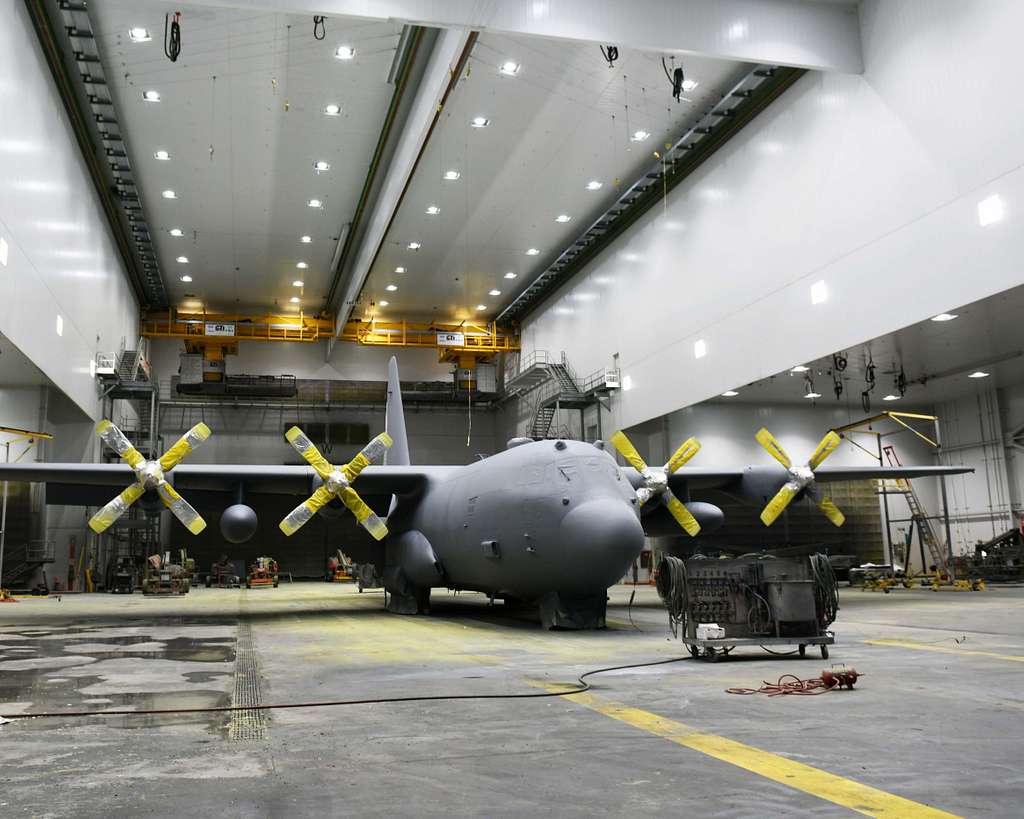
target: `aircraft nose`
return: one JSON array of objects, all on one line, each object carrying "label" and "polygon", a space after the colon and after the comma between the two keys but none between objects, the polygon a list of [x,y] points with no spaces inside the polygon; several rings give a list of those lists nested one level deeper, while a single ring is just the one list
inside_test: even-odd
[{"label": "aircraft nose", "polygon": [[619,501],[590,501],[577,506],[564,517],[561,524],[562,546],[571,557],[573,586],[586,591],[606,588],[618,581],[627,571],[634,560],[639,556],[644,544],[644,533],[638,518],[629,506]]}]

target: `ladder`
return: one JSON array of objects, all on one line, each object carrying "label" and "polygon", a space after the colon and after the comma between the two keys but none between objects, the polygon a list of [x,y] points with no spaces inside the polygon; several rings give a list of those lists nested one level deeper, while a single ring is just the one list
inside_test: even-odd
[{"label": "ladder", "polygon": [[[946,554],[939,544],[930,520],[914,489],[908,479],[897,478],[892,481],[896,489],[904,495],[910,511],[912,520],[917,526],[919,535],[937,571],[942,574],[947,574],[947,568]],[[889,445],[884,447],[884,452],[890,466],[895,467],[902,466],[893,446]],[[909,547],[906,561],[909,565]],[[927,566],[922,569],[927,572]]]}]

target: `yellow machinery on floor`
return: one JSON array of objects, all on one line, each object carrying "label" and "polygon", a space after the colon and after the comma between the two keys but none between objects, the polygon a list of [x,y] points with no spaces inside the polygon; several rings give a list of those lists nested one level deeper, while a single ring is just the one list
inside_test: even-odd
[{"label": "yellow machinery on floor", "polygon": [[255,562],[249,566],[246,581],[246,588],[277,587],[279,582],[279,570],[277,561],[271,557],[258,557]]},{"label": "yellow machinery on floor", "polygon": [[187,557],[186,549],[181,549],[178,563],[171,563],[171,553],[155,554],[148,557],[145,565],[146,569],[142,587],[144,595],[180,595],[187,594],[191,586],[191,581],[194,570],[194,560]]},{"label": "yellow machinery on floor", "polygon": [[328,558],[325,576],[325,582],[353,582],[353,565],[351,559],[343,553],[341,549],[338,549],[336,555]]}]

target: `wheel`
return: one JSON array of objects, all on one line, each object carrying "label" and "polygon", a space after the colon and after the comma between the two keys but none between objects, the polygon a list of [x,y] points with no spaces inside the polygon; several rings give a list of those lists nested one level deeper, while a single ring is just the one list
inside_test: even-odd
[{"label": "wheel", "polygon": [[806,656],[806,644],[799,644],[798,647],[799,656],[802,658]]},{"label": "wheel", "polygon": [[715,648],[711,647],[705,647],[704,652],[704,660],[711,662],[717,662],[718,658],[718,653]]},{"label": "wheel", "polygon": [[358,593],[363,593],[364,588],[361,582],[358,585]]},{"label": "wheel", "polygon": [[827,660],[829,657],[829,650],[827,645],[823,644],[820,646],[821,658]]},{"label": "wheel", "polygon": [[273,587],[276,588],[278,587],[279,582],[277,578],[275,578],[273,582]]},{"label": "wheel", "polygon": [[690,645],[688,646],[690,654],[694,658],[699,658],[700,654],[700,651],[698,647],[694,645]]},{"label": "wheel", "polygon": [[247,589],[251,589],[251,583],[247,580],[245,584],[245,586]]}]

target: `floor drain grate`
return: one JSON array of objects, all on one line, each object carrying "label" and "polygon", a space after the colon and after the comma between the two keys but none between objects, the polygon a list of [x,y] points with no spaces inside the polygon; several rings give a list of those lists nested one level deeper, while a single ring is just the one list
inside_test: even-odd
[{"label": "floor drain grate", "polygon": [[240,624],[236,641],[236,652],[232,706],[247,710],[232,711],[229,727],[229,739],[235,741],[246,741],[261,740],[267,738],[267,719],[264,711],[254,708],[262,703],[259,672],[255,649],[253,644],[251,627],[246,621]]}]

